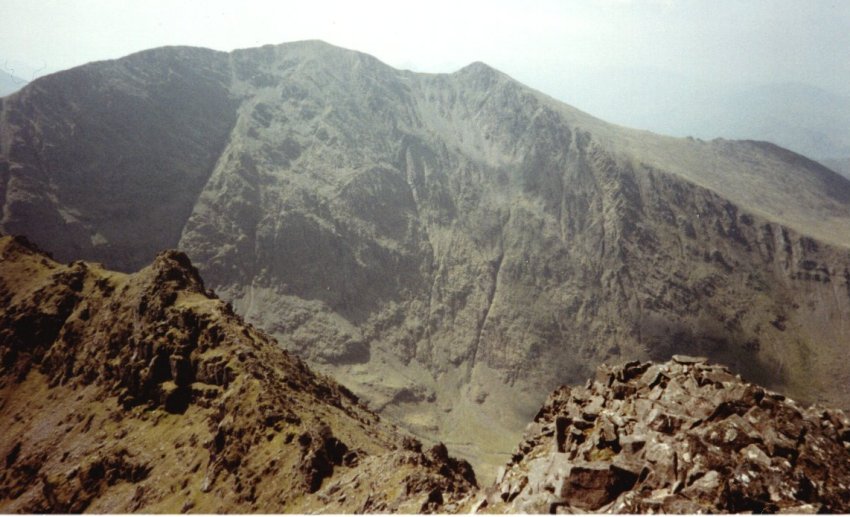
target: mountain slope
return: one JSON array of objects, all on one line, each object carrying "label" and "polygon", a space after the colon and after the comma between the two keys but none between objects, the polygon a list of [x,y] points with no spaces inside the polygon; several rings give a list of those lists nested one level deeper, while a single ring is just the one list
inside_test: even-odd
[{"label": "mountain slope", "polygon": [[617,357],[664,359],[674,352],[703,353],[762,383],[804,398],[847,407],[850,370],[838,361],[850,333],[850,251],[850,182],[812,161],[767,143],[679,139],[613,126],[527,88],[480,62],[443,76],[397,71],[366,55],[317,42],[302,42],[226,53],[184,48],[158,49],[49,76],[3,100],[0,118],[0,230],[26,234],[62,259],[89,258],[132,271],[162,247],[180,247],[194,260],[212,287],[242,315],[351,388],[370,405],[422,435],[436,436],[480,464],[501,464],[533,410],[555,385],[583,380],[599,362]]},{"label": "mountain slope", "polygon": [[229,134],[235,115],[236,102],[228,90],[229,68],[216,52],[198,49],[169,49],[134,55],[125,60],[87,65],[36,80],[28,87],[2,101],[0,151],[4,158],[0,166],[0,197],[3,201],[3,228],[6,233],[23,233],[67,257],[93,259],[130,272],[144,266],[160,251],[176,245],[182,224],[189,215]]},{"label": "mountain slope", "polygon": [[0,468],[0,510],[7,512],[205,512],[255,512],[452,511],[476,485],[470,465],[449,458],[441,445],[423,453],[421,444],[399,433],[363,407],[349,391],[325,377],[314,374],[306,365],[234,315],[228,305],[206,293],[196,270],[182,253],[162,252],[151,266],[131,275],[115,273],[82,261],[63,266],[34,250],[27,241],[3,236],[0,240],[0,359],[0,426],[0,450],[6,459]]}]

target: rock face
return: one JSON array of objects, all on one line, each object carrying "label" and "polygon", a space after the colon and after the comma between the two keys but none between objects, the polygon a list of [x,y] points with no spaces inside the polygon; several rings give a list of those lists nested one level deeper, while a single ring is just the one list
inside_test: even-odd
[{"label": "rock face", "polygon": [[131,275],[107,271],[98,265],[78,261],[63,267],[37,251],[24,239],[1,237],[0,246],[0,450],[0,512],[59,513],[299,512],[447,512],[461,509],[477,483],[469,463],[451,458],[441,443],[424,452],[421,443],[402,434],[362,406],[347,389],[314,372],[272,340],[234,315],[229,305],[209,294],[185,254],[172,251],[160,253],[151,266]]},{"label": "rock face", "polygon": [[795,401],[742,380],[725,367],[708,363],[704,357],[675,356],[669,363],[631,362],[618,367],[599,366],[595,379],[582,387],[561,387],[551,395],[525,433],[512,458],[476,507],[479,512],[568,513],[580,512],[627,513],[815,513],[846,513],[850,508],[850,419],[841,411],[812,406],[804,409]]},{"label": "rock face", "polygon": [[665,360],[673,353],[705,354],[758,381],[805,399],[850,407],[850,366],[837,360],[849,338],[850,299],[850,183],[815,162],[766,143],[674,139],[610,125],[534,91],[479,62],[452,74],[432,75],[395,70],[366,55],[311,41],[225,53],[189,48],[157,49],[48,76],[0,102],[0,231],[26,235],[62,260],[91,259],[125,271],[135,270],[165,247],[185,250],[213,288],[242,315],[316,366],[340,379],[370,405],[420,434],[436,435],[478,463],[501,464],[536,406],[559,383],[582,381],[600,361],[635,358]]}]

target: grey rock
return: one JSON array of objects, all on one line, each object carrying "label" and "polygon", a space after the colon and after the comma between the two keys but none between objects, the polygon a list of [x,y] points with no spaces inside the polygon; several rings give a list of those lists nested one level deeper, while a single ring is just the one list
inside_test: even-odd
[{"label": "grey rock", "polygon": [[673,355],[672,358],[673,361],[679,364],[686,365],[691,365],[695,364],[704,363],[708,360],[706,357],[702,357],[683,355]]},{"label": "grey rock", "polygon": [[647,437],[643,435],[630,434],[619,438],[620,445],[625,454],[635,455],[643,449],[647,441]]},{"label": "grey rock", "polygon": [[640,379],[639,385],[647,387],[651,389],[664,378],[668,378],[664,375],[665,369],[663,364],[653,364],[643,373]]},{"label": "grey rock", "polygon": [[587,421],[591,421],[595,420],[603,409],[605,401],[602,397],[598,396],[592,396],[586,405],[582,407],[581,413],[582,417]]},{"label": "grey rock", "polygon": [[760,448],[755,444],[750,444],[744,448],[739,452],[746,461],[755,465],[765,470],[769,469],[771,465],[770,457]]},{"label": "grey rock", "polygon": [[610,418],[603,415],[600,419],[600,436],[603,441],[608,444],[615,443],[618,441],[618,437],[617,428]]},{"label": "grey rock", "polygon": [[694,481],[682,491],[683,495],[692,499],[697,499],[714,501],[722,485],[722,480],[720,474],[715,470],[710,470]]}]

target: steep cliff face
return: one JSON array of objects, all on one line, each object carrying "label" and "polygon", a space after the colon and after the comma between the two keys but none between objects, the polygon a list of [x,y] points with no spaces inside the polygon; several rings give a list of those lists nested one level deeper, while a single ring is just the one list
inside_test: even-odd
[{"label": "steep cliff face", "polygon": [[409,512],[458,510],[476,485],[470,464],[450,458],[441,443],[428,450],[363,407],[349,391],[317,373],[232,313],[229,305],[206,292],[197,271],[183,254],[171,251],[160,253],[152,265],[132,275],[110,272],[97,265],[78,261],[64,267],[34,250],[25,240],[2,237],[0,243],[0,394],[1,452],[5,460],[0,466],[0,510],[7,512],[175,513],[180,512]]},{"label": "steep cliff face", "polygon": [[[194,259],[212,287],[241,314],[322,369],[331,372],[373,406],[419,433],[440,436],[454,449],[484,463],[500,464],[539,401],[558,383],[582,381],[599,362],[619,357],[664,359],[674,352],[703,353],[769,386],[785,388],[795,396],[847,406],[850,369],[834,360],[850,337],[850,229],[850,182],[798,155],[765,143],[675,139],[613,126],[531,90],[479,62],[447,76],[397,71],[368,56],[313,41],[222,54],[194,49],[162,49],[49,77],[2,101],[2,229],[25,233],[61,258],[92,258],[129,270],[159,247],[177,246]],[[103,118],[106,125],[79,150],[72,128]],[[144,100],[145,132],[120,115]],[[154,167],[145,158],[123,168],[120,156],[157,156]],[[63,85],[85,76],[85,94]],[[112,105],[93,92],[114,91]],[[170,140],[162,153],[156,139]],[[133,245],[135,232],[146,236]]]}]

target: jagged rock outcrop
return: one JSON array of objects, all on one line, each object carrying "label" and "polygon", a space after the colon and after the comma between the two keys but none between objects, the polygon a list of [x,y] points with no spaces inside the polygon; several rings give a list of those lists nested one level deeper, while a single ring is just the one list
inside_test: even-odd
[{"label": "jagged rock outcrop", "polygon": [[92,259],[123,270],[134,270],[164,248],[178,247],[189,255],[212,287],[240,314],[321,369],[350,386],[367,403],[422,435],[436,435],[480,464],[499,465],[539,403],[555,385],[585,379],[599,362],[628,358],[667,360],[672,353],[704,354],[761,383],[800,397],[850,408],[850,367],[835,359],[850,339],[850,304],[850,183],[818,164],[768,143],[676,139],[610,125],[532,90],[479,62],[451,74],[419,74],[391,69],[372,57],[317,42],[301,42],[226,53],[186,48],[157,49],[40,78],[0,103],[0,231],[25,234],[63,260]]},{"label": "jagged rock outcrop", "polygon": [[23,238],[0,237],[0,484],[0,511],[37,513],[214,512],[394,512],[451,511],[461,509],[476,485],[475,475],[467,462],[451,458],[440,443],[429,451],[364,408],[350,391],[328,378],[315,373],[271,339],[234,315],[229,305],[209,293],[185,254],[172,251],[161,252],[150,267],[129,275],[109,271],[96,264],[78,261],[62,266],[36,250]]},{"label": "jagged rock outcrop", "polygon": [[580,387],[563,386],[549,396],[507,464],[475,508],[480,512],[565,513],[581,512],[624,513],[821,513],[845,513],[850,511],[850,421],[843,411],[814,406],[806,408],[784,396],[743,381],[727,368],[697,357],[676,356],[668,363],[630,362],[618,367],[599,366],[595,379]]}]

